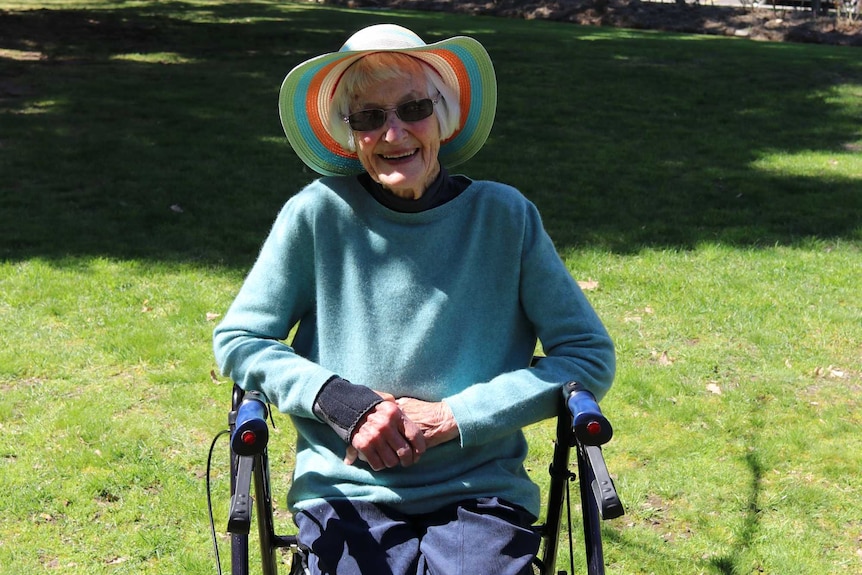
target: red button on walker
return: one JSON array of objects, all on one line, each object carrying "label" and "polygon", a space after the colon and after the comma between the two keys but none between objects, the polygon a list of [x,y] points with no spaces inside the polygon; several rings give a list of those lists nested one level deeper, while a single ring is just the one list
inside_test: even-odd
[{"label": "red button on walker", "polygon": [[592,421],[587,424],[586,428],[587,432],[591,435],[599,435],[602,431],[602,427],[600,423],[596,421]]}]

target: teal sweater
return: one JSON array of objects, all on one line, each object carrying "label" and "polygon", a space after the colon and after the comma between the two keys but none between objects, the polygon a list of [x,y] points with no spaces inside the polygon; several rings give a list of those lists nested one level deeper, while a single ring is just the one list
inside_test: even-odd
[{"label": "teal sweater", "polygon": [[[246,390],[260,390],[280,411],[290,414],[298,436],[295,473],[287,501],[295,512],[322,498],[357,498],[392,506],[407,513],[423,513],[463,499],[495,495],[539,514],[539,492],[522,468],[528,447],[520,428],[555,415],[562,383],[576,379],[601,399],[613,381],[614,347],[603,325],[558,256],[534,206],[512,187],[485,181],[472,182],[456,199],[430,210],[410,214],[395,212],[379,204],[352,176],[317,179],[285,204],[240,292],[214,334],[214,352],[221,370]],[[363,463],[343,464],[347,444],[312,412],[320,388],[334,375],[376,390],[431,401],[446,400],[458,424],[461,438],[428,450],[416,465],[375,472]],[[548,358],[529,368],[538,337]],[[297,332],[289,345],[283,341],[298,322]]]}]

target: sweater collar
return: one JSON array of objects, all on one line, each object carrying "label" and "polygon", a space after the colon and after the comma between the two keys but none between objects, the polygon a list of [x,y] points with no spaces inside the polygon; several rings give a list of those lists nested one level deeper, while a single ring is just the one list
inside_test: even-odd
[{"label": "sweater collar", "polygon": [[450,177],[446,168],[441,166],[439,174],[420,198],[415,200],[398,197],[373,180],[368,173],[362,173],[356,177],[363,187],[377,202],[390,209],[402,213],[419,213],[442,205],[458,196],[470,183],[464,179]]}]

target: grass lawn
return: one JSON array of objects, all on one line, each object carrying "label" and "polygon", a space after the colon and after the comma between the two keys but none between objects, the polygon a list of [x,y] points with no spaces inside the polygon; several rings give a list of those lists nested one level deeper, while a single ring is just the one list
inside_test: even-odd
[{"label": "grass lawn", "polygon": [[[278,88],[288,69],[310,56],[336,49],[351,32],[373,22],[392,21],[413,28],[428,41],[464,33],[482,40],[497,65],[500,107],[489,143],[462,171],[515,185],[537,204],[567,265],[604,319],[619,348],[619,377],[603,405],[617,433],[604,452],[628,514],[604,525],[609,574],[862,574],[862,211],[862,54],[855,48],[782,44],[431,13],[346,10],[286,1],[0,0],[0,574],[213,574],[204,479],[209,442],[225,426],[231,383],[213,372],[210,332],[236,293],[277,211],[286,199],[314,177],[291,152],[281,132],[276,107]],[[278,525],[293,528],[283,503],[289,479],[292,437],[286,418],[277,419],[272,457]],[[530,427],[531,473],[542,483],[550,456],[551,424]],[[227,515],[227,459],[223,442],[213,465],[217,530],[223,534]]]}]

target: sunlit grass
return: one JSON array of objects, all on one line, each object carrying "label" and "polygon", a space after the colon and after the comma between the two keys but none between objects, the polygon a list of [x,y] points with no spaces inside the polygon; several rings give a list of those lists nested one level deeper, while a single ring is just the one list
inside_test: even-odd
[{"label": "sunlit grass", "polygon": [[[856,144],[848,144],[846,149],[830,153],[817,150],[802,152],[790,155],[781,153],[766,155],[751,165],[756,169],[785,176],[846,179],[858,182],[862,185],[862,152],[855,150]],[[862,151],[862,143],[858,148]]]},{"label": "sunlit grass", "polygon": [[162,52],[156,53],[139,53],[119,54],[111,57],[112,60],[135,62],[165,64],[183,64],[185,65],[197,63],[194,59],[187,58],[177,53]]}]

